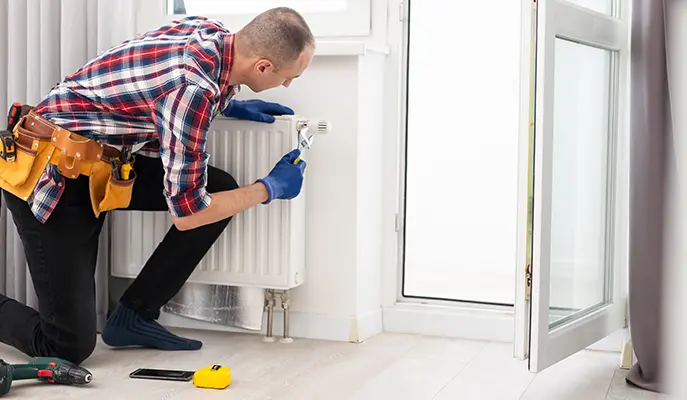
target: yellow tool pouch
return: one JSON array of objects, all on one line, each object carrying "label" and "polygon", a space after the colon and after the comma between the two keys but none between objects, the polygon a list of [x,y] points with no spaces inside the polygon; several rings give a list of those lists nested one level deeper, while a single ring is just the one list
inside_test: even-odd
[{"label": "yellow tool pouch", "polygon": [[[15,161],[10,161],[0,158],[0,187],[20,198],[27,200],[33,191],[37,183],[56,149],[47,141],[42,141],[37,138],[21,140],[17,140],[17,131],[20,126],[16,126],[13,132],[15,137],[16,147],[16,157]],[[27,146],[27,142],[31,144]]]},{"label": "yellow tool pouch", "polygon": [[[113,175],[111,166],[102,162],[94,164],[89,180],[91,202],[95,216],[98,217],[101,212],[124,208],[128,207],[130,203],[134,184],[136,176],[133,170],[128,180],[119,179]],[[117,167],[121,169],[121,164],[117,163]]]}]

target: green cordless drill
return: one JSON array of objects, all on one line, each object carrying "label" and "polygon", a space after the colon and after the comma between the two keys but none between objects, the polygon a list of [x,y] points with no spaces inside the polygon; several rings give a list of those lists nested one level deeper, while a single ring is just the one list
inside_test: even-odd
[{"label": "green cordless drill", "polygon": [[9,364],[0,359],[0,398],[10,391],[10,387],[13,381],[20,380],[35,379],[44,380],[48,382],[69,385],[85,385],[90,383],[93,379],[92,375],[89,371],[70,362],[58,358],[36,357],[29,360],[28,364]]}]

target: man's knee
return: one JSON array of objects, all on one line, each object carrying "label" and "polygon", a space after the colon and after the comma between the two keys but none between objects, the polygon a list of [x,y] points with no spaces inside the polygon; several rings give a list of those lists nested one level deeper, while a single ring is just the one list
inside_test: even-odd
[{"label": "man's knee", "polygon": [[234,190],[238,188],[239,186],[235,179],[227,172],[223,170],[213,167],[208,167],[208,177],[207,188],[210,193],[214,193],[223,191]]},{"label": "man's knee", "polygon": [[58,357],[72,362],[76,364],[80,364],[91,356],[96,346],[96,340],[94,335],[91,339],[85,339],[79,342],[68,345],[58,346],[57,351],[59,353]]},{"label": "man's knee", "polygon": [[52,357],[57,357],[72,362],[76,364],[80,364],[88,358],[93,352],[96,346],[96,333],[85,333],[85,332],[65,340],[61,340],[57,341],[48,339],[44,341],[44,346],[37,346],[37,356]]}]

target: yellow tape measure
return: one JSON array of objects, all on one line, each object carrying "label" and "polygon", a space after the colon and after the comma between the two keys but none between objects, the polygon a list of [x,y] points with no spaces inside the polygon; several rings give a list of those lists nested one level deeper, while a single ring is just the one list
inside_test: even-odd
[{"label": "yellow tape measure", "polygon": [[218,389],[223,389],[230,385],[231,381],[231,371],[229,368],[219,365],[212,365],[195,372],[193,378],[193,382],[196,387]]}]

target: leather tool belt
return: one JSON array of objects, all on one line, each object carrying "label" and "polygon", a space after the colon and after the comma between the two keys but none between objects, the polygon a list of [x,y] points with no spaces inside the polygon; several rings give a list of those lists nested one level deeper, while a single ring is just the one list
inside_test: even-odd
[{"label": "leather tool belt", "polygon": [[[101,212],[128,207],[130,202],[136,176],[131,167],[133,159],[124,159],[118,149],[101,144],[96,141],[71,132],[41,117],[32,111],[32,107],[26,105],[19,107],[16,103],[10,111],[10,131],[0,134],[2,141],[0,149],[0,187],[20,198],[28,200],[48,164],[56,165],[60,174],[69,179],[75,179],[82,175],[88,176],[91,202],[95,217],[99,216]],[[12,109],[20,109],[19,116],[12,123]],[[122,176],[121,172],[125,164],[126,173]]]}]

